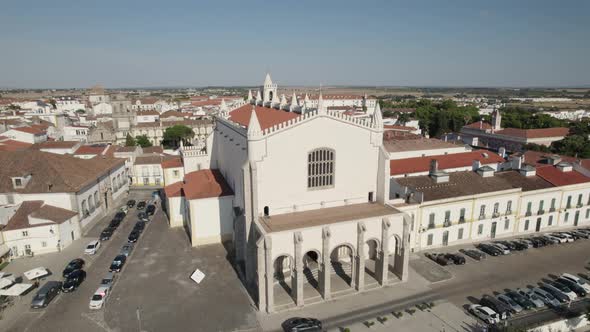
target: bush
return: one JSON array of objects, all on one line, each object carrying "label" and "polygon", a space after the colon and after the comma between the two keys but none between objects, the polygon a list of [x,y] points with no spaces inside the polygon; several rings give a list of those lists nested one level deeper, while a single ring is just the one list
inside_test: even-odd
[{"label": "bush", "polygon": [[370,321],[365,321],[364,324],[365,325],[368,327],[372,327],[375,323],[376,322]]},{"label": "bush", "polygon": [[393,315],[397,318],[399,318],[403,316],[403,312],[392,312]]}]

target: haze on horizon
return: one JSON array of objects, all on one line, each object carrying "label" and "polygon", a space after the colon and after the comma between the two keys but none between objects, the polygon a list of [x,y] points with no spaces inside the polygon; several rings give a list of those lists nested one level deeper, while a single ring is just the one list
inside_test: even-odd
[{"label": "haze on horizon", "polygon": [[98,83],[108,88],[124,87],[222,86],[259,85],[267,71],[271,71],[274,80],[282,86],[344,85],[367,86],[544,86],[590,86],[590,45],[588,41],[590,1],[462,1],[444,2],[433,0],[408,3],[393,1],[300,1],[296,2],[234,1],[210,1],[198,4],[190,1],[104,1],[91,3],[57,0],[4,3],[0,12],[0,88],[87,88]]}]

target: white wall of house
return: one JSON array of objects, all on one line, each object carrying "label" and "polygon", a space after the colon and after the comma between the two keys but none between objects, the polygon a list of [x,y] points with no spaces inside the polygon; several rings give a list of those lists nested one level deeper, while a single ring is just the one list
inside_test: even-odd
[{"label": "white wall of house", "polygon": [[189,200],[190,212],[192,245],[195,246],[206,244],[217,243],[231,239],[233,232],[233,221],[234,219],[232,207],[232,202],[233,196],[224,196],[222,197],[217,197]]},{"label": "white wall of house", "polygon": [[14,129],[6,130],[2,135],[16,141],[28,143],[32,144],[39,143],[43,142],[47,140],[47,134],[35,134],[29,133]]}]

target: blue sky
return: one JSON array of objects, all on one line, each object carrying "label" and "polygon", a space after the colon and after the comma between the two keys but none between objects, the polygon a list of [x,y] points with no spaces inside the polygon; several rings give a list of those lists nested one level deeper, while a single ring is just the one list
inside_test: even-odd
[{"label": "blue sky", "polygon": [[590,86],[590,1],[438,1],[306,1],[120,1],[19,1],[3,2],[0,18],[0,87],[88,87],[98,83],[108,87],[239,85],[261,84],[268,69],[280,85],[371,85],[418,86]]}]

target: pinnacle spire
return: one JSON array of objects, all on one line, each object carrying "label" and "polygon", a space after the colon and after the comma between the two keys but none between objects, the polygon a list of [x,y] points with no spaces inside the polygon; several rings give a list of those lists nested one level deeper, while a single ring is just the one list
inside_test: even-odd
[{"label": "pinnacle spire", "polygon": [[249,88],[248,93],[247,100],[248,102],[252,101],[253,97],[252,92]]},{"label": "pinnacle spire", "polygon": [[262,132],[262,130],[256,114],[256,108],[257,107],[253,106],[248,126],[247,135],[249,137],[254,137],[260,135]]},{"label": "pinnacle spire", "polygon": [[320,85],[320,89],[318,101],[318,114],[322,114],[326,113],[327,110],[324,104],[321,87]]},{"label": "pinnacle spire", "polygon": [[272,81],[270,74],[270,73],[267,72],[264,82],[265,87],[266,86],[268,85],[272,85],[273,84]]},{"label": "pinnacle spire", "polygon": [[383,127],[383,122],[382,113],[380,107],[379,102],[376,102],[376,103],[372,117],[373,125],[376,129],[382,129]]}]

